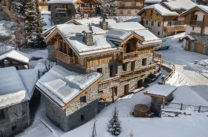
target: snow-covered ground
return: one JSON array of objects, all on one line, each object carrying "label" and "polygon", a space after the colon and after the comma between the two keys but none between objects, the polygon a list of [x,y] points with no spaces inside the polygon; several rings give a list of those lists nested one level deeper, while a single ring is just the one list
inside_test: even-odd
[{"label": "snow-covered ground", "polygon": [[[19,137],[28,137],[26,136],[35,137],[39,136],[50,137],[91,137],[94,123],[96,120],[96,127],[97,137],[112,137],[112,135],[107,132],[107,127],[108,121],[112,118],[112,114],[115,107],[115,105],[118,109],[119,113],[119,119],[121,122],[122,131],[119,137],[130,137],[131,133],[136,137],[138,136],[147,137],[207,137],[208,135],[207,127],[208,127],[208,113],[199,113],[193,112],[193,115],[189,116],[182,116],[170,118],[171,117],[153,118],[136,118],[131,115],[135,104],[146,104],[150,106],[151,98],[143,94],[146,89],[143,90],[143,91],[123,97],[118,100],[114,103],[103,109],[97,116],[97,117],[85,124],[73,130],[68,132],[64,132],[57,127],[46,117],[45,113],[44,98],[41,99],[41,104],[37,113],[35,117],[34,123],[23,132],[17,135]],[[170,43],[170,49],[168,50],[161,51],[164,59],[171,62],[175,64],[176,68],[176,73],[171,77],[167,83],[177,86],[177,89],[174,94],[174,98],[173,102],[177,103],[181,103],[189,105],[201,105],[208,106],[208,93],[208,79],[201,75],[201,71],[195,70],[197,65],[202,63],[202,61],[208,58],[208,56],[192,52],[186,51],[180,46],[183,44],[178,42],[178,38],[183,36],[185,34],[182,34],[167,38],[168,43]],[[193,62],[197,61],[201,61],[196,64]],[[31,53],[36,55],[38,53]],[[203,69],[207,69],[204,66]],[[165,74],[167,72],[162,72]]]},{"label": "snow-covered ground", "polygon": [[52,27],[54,24],[51,19],[51,12],[49,11],[43,11],[41,12],[41,16],[43,27],[43,31],[44,31]]}]

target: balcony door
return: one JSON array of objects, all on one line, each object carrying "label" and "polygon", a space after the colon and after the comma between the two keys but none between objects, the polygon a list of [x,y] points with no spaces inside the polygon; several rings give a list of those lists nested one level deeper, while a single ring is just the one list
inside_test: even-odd
[{"label": "balcony door", "polygon": [[124,95],[128,95],[129,91],[129,84],[126,84],[124,87]]}]

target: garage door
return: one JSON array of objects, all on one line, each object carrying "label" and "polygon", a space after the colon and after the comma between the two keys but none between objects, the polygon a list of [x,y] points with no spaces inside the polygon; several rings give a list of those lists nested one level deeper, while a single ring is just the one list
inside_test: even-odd
[{"label": "garage door", "polygon": [[199,44],[197,45],[196,46],[195,51],[199,53],[202,53],[203,55],[204,46]]}]

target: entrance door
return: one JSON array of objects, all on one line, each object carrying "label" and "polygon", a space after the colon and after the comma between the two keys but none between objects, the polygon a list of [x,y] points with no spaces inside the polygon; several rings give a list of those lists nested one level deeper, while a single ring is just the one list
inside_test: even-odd
[{"label": "entrance door", "polygon": [[191,42],[192,41],[188,40],[188,51],[191,51]]},{"label": "entrance door", "polygon": [[129,89],[129,84],[128,84],[124,86],[124,95],[128,95]]},{"label": "entrance door", "polygon": [[139,80],[137,83],[137,87],[139,88],[143,86],[143,80]]},{"label": "entrance door", "polygon": [[117,87],[113,87],[112,90],[112,102],[114,102],[115,98],[113,97],[118,95]]}]

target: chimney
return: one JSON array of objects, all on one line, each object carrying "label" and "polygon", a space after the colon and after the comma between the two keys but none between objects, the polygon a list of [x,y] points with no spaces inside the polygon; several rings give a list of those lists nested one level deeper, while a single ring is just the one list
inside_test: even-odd
[{"label": "chimney", "polygon": [[83,31],[83,40],[87,46],[92,46],[93,44],[93,33],[91,32],[87,32]]},{"label": "chimney", "polygon": [[104,30],[108,30],[108,22],[105,21],[105,19],[104,17],[102,22],[100,22],[101,29],[102,28]]}]

